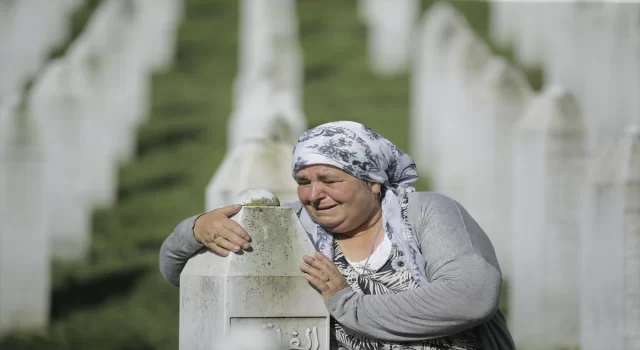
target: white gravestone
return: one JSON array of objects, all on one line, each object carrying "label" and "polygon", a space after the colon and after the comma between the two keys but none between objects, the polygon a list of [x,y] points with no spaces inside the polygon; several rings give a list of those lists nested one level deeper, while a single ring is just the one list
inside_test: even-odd
[{"label": "white gravestone", "polygon": [[273,192],[286,203],[297,201],[297,184],[291,175],[291,154],[294,146],[269,139],[253,139],[246,141],[244,145],[237,147],[229,152],[225,157],[212,178],[206,189],[206,210],[208,211],[233,204],[234,199],[238,193],[248,188],[266,188]]},{"label": "white gravestone", "polygon": [[550,86],[533,101],[515,128],[513,161],[512,246],[513,270],[510,284],[509,313],[511,330],[517,346],[535,349],[573,348],[578,345],[579,246],[585,183],[585,132],[584,121],[573,96],[564,89],[557,86]]},{"label": "white gravestone", "polygon": [[474,216],[486,231],[494,245],[504,278],[510,278],[512,266],[511,255],[511,181],[512,137],[513,127],[535,95],[523,73],[513,67],[502,58],[493,58],[487,65],[482,77],[472,88],[468,100],[472,113],[467,124],[469,129],[473,131],[470,137],[473,145],[473,156],[468,159],[470,165],[467,180],[468,185],[465,189],[465,206],[475,213]]},{"label": "white gravestone", "polygon": [[179,334],[181,350],[208,350],[212,349],[245,350],[293,349],[306,350],[329,349],[330,318],[320,294],[307,282],[299,268],[303,255],[311,255],[316,251],[300,223],[293,209],[286,207],[264,206],[245,206],[232,219],[240,224],[251,236],[251,250],[223,257],[205,249],[190,259],[181,274],[180,289],[180,327]]},{"label": "white gravestone", "polygon": [[381,76],[392,76],[403,73],[408,69],[413,58],[413,38],[420,7],[420,2],[416,0],[405,0],[401,1],[391,0],[365,0],[369,2],[367,13],[368,34],[367,39],[369,65],[374,74]]},{"label": "white gravestone", "polygon": [[83,99],[88,109],[86,117],[92,121],[87,137],[92,140],[89,146],[91,154],[91,159],[88,164],[92,174],[88,188],[91,201],[95,206],[107,206],[113,204],[116,197],[117,175],[117,165],[116,152],[114,148],[114,136],[113,119],[105,105],[107,102],[105,96],[107,74],[105,58],[90,37],[83,34],[72,44],[65,57],[72,69],[73,85],[77,85],[75,91],[84,95]]},{"label": "white gravestone", "polygon": [[22,108],[19,98],[13,96],[5,98],[0,110],[0,336],[10,331],[45,331],[48,325],[50,296],[50,247],[48,230],[47,201],[45,186],[46,182],[44,146],[41,141],[43,127]]},{"label": "white gravestone", "polygon": [[80,260],[88,256],[90,245],[92,208],[87,189],[91,174],[91,163],[90,145],[93,141],[90,137],[91,122],[86,103],[83,99],[83,92],[72,86],[72,71],[67,62],[60,58],[49,63],[36,81],[29,97],[29,108],[34,118],[47,127],[43,138],[46,148],[48,162],[47,177],[47,189],[50,202],[48,206],[51,217],[50,225],[52,252],[54,258],[66,260]]},{"label": "white gravestone", "polygon": [[424,16],[417,40],[416,48],[417,52],[411,79],[410,112],[410,127],[409,134],[412,153],[418,167],[432,177],[436,174],[440,157],[438,153],[436,138],[440,131],[440,125],[441,121],[439,111],[442,102],[446,96],[441,88],[448,82],[444,73],[452,43],[459,34],[469,28],[467,22],[450,3],[438,3],[433,5]]},{"label": "white gravestone", "polygon": [[445,94],[442,98],[440,107],[437,111],[438,125],[439,132],[435,137],[436,144],[435,148],[441,157],[438,163],[439,168],[433,177],[433,185],[435,190],[446,194],[466,205],[467,188],[469,179],[473,174],[474,169],[469,169],[470,160],[477,146],[473,142],[474,132],[470,126],[478,116],[469,104],[469,94],[473,86],[477,84],[491,56],[491,52],[487,45],[470,30],[463,30],[457,35],[452,44],[445,67],[446,83],[440,87]]},{"label": "white gravestone", "polygon": [[606,147],[593,166],[590,184],[590,195],[584,235],[581,246],[580,348],[584,350],[617,349],[640,350],[640,131],[635,124],[619,140]]},{"label": "white gravestone", "polygon": [[279,89],[276,81],[268,79],[256,80],[245,92],[243,102],[235,107],[228,123],[227,149],[232,150],[244,144],[251,139],[269,137],[275,137],[283,142],[294,146],[299,137],[307,128],[306,120],[294,96],[285,89]]}]

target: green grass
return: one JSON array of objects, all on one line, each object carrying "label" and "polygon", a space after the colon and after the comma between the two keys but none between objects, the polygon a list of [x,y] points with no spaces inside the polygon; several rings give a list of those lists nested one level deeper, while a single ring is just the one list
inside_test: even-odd
[{"label": "green grass", "polygon": [[[94,216],[94,229],[91,256],[86,263],[55,263],[53,271],[53,305],[50,331],[46,335],[14,334],[0,342],[0,349],[42,349],[115,350],[178,349],[178,290],[164,281],[157,268],[159,248],[163,240],[180,220],[203,211],[205,186],[225,154],[227,119],[231,112],[232,82],[236,73],[238,13],[237,0],[187,0],[186,19],[180,28],[175,65],[171,72],[153,77],[153,98],[151,118],[139,131],[138,152],[135,160],[123,166],[119,174],[118,202],[114,207],[98,210]],[[404,149],[408,149],[408,75],[384,79],[375,77],[366,66],[365,27],[357,21],[356,1],[332,0],[299,0],[300,33],[305,62],[304,111],[310,127],[333,120],[352,120],[364,122]],[[454,3],[467,15],[471,24],[481,36],[487,36],[487,5],[482,2],[470,1]],[[74,30],[76,34],[98,1],[93,1],[75,17]],[[528,72],[536,89],[540,84],[539,72]],[[428,178],[418,184],[418,189],[428,189]],[[62,47],[51,56],[58,56],[65,51]]]}]

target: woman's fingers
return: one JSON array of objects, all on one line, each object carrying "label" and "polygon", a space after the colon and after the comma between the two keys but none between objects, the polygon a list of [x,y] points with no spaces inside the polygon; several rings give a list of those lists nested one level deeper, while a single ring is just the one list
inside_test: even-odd
[{"label": "woman's fingers", "polygon": [[249,249],[249,244],[250,238],[247,232],[236,222],[232,220],[227,220],[220,223],[221,227],[220,230],[220,234],[228,240],[245,249]]}]

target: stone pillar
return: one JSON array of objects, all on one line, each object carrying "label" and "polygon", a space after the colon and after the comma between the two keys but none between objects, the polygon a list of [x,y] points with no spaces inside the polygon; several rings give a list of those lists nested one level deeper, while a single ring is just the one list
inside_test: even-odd
[{"label": "stone pillar", "polygon": [[47,172],[48,212],[51,217],[50,231],[53,257],[65,260],[80,260],[88,256],[90,245],[92,208],[88,191],[91,174],[91,164],[90,144],[94,141],[90,138],[91,120],[83,93],[78,86],[72,86],[72,71],[70,66],[60,58],[49,63],[34,85],[29,98],[29,108],[34,118],[46,126],[43,141],[49,162]]},{"label": "stone pillar", "polygon": [[445,72],[446,78],[441,88],[445,94],[439,102],[440,108],[436,111],[438,118],[438,133],[435,137],[436,144],[435,148],[441,157],[438,163],[438,170],[433,179],[434,189],[451,197],[466,205],[467,189],[469,178],[473,176],[474,169],[469,169],[470,161],[477,146],[473,141],[474,134],[471,126],[477,116],[469,104],[471,88],[477,83],[491,56],[491,52],[487,45],[470,30],[463,30],[453,41],[445,66]]},{"label": "stone pillar", "polygon": [[512,266],[511,253],[511,237],[512,233],[511,218],[511,161],[512,157],[513,127],[520,118],[534,95],[525,75],[501,58],[493,58],[487,65],[479,82],[473,85],[467,99],[471,113],[466,127],[473,131],[469,137],[472,142],[472,157],[468,158],[469,165],[467,180],[468,185],[465,189],[465,206],[488,234],[496,251],[503,275],[507,280],[511,275]]},{"label": "stone pillar", "polygon": [[414,0],[405,0],[401,1],[391,0],[365,0],[369,2],[366,16],[368,27],[367,41],[369,66],[376,75],[383,76],[392,76],[406,72],[413,58],[413,38],[421,2]]},{"label": "stone pillar", "polygon": [[44,146],[41,141],[43,130],[42,125],[25,111],[18,97],[12,96],[5,99],[0,107],[0,336],[8,332],[17,331],[35,331],[44,332],[47,328],[49,320],[50,286],[50,244],[48,232],[47,200],[45,188],[46,183]]},{"label": "stone pillar", "polygon": [[535,99],[516,126],[514,136],[512,226],[513,267],[509,298],[509,319],[514,340],[519,347],[537,349],[573,348],[578,345],[578,320],[579,270],[578,257],[585,183],[585,135],[584,121],[573,97],[565,90],[557,86],[551,86]]},{"label": "stone pillar", "polygon": [[590,182],[589,206],[585,219],[585,234],[582,240],[581,249],[580,348],[584,350],[611,349],[640,350],[640,130],[636,124],[627,129],[626,133],[617,141],[604,148],[598,160],[594,162]]},{"label": "stone pillar", "polygon": [[447,81],[445,69],[453,41],[461,32],[469,30],[465,19],[451,4],[439,2],[432,6],[424,16],[417,38],[417,52],[411,77],[409,134],[411,153],[419,169],[432,177],[437,174],[438,167],[441,157],[438,153],[437,144],[437,137],[440,131],[442,116],[438,111],[446,96],[443,89]]},{"label": "stone pillar", "polygon": [[300,223],[293,209],[285,207],[265,206],[245,206],[232,219],[246,229],[252,239],[252,250],[222,258],[209,250],[203,250],[188,261],[181,275],[180,288],[180,350],[238,349],[329,349],[329,314],[320,295],[308,283],[299,268],[303,255],[311,255],[316,251]]}]

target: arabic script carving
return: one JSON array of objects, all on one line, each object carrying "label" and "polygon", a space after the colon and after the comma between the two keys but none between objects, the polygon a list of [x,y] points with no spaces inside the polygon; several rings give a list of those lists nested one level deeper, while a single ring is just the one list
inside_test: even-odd
[{"label": "arabic script carving", "polygon": [[[305,332],[306,345],[301,345],[302,343],[298,336],[298,331],[291,331],[292,340],[291,338],[288,343],[283,343],[282,336],[282,331],[278,327],[275,331],[275,335],[277,343],[281,347],[288,350],[319,350],[320,344],[318,334],[317,327],[313,327],[313,329],[307,328]],[[263,324],[261,329],[268,331],[272,331],[275,325],[268,323],[270,324]]]}]

